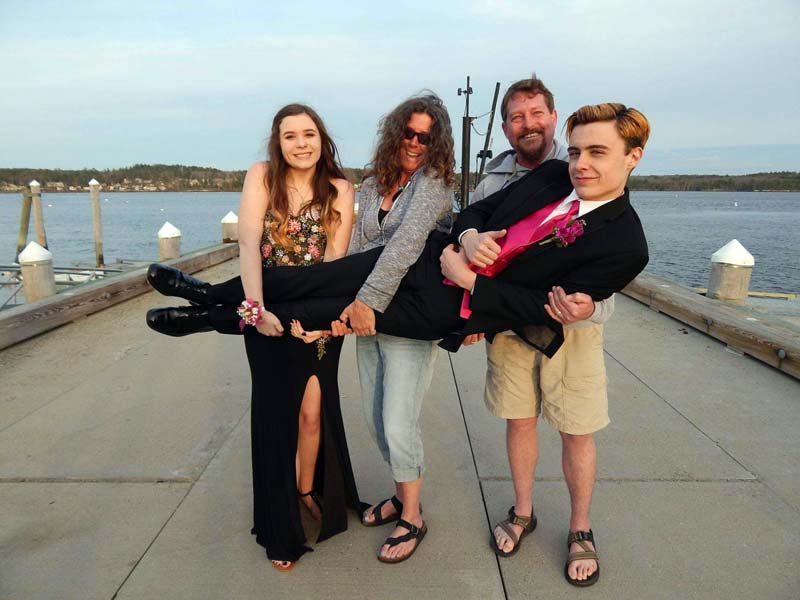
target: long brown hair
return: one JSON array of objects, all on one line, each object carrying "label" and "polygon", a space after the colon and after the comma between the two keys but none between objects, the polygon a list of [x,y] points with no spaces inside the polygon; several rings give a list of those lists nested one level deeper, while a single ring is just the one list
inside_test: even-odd
[{"label": "long brown hair", "polygon": [[386,195],[401,176],[400,151],[404,130],[413,113],[422,113],[429,115],[433,121],[430,132],[432,142],[427,146],[425,172],[437,178],[443,178],[448,187],[454,180],[454,144],[449,116],[442,100],[434,93],[410,97],[382,118],[379,127],[379,138],[370,167],[368,175],[376,177],[378,193]]},{"label": "long brown hair", "polygon": [[310,117],[318,129],[321,143],[321,156],[316,165],[312,186],[314,194],[308,208],[315,208],[319,210],[322,225],[329,237],[341,222],[341,213],[332,206],[339,194],[331,179],[347,179],[338,161],[338,151],[321,118],[312,108],[304,104],[292,103],[281,108],[274,117],[267,147],[268,160],[265,183],[269,193],[269,201],[268,210],[274,218],[270,226],[272,236],[276,243],[283,246],[289,246],[287,231],[290,214],[286,177],[289,167],[280,148],[280,125],[284,118],[304,114]]}]

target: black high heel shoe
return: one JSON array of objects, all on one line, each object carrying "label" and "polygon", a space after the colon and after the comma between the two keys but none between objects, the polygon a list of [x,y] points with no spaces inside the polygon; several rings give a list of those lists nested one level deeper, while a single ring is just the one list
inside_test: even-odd
[{"label": "black high heel shoe", "polygon": [[154,263],[148,268],[147,279],[151,286],[163,295],[180,297],[198,305],[207,305],[214,304],[209,297],[210,284],[195,278],[179,270],[169,266]]},{"label": "black high heel shoe", "polygon": [[299,498],[310,497],[319,510],[320,515],[319,519],[315,516],[309,507],[303,501],[302,503],[313,517],[317,520],[321,520],[322,512],[322,502],[321,498],[317,492],[313,489],[308,492],[304,493],[298,493]]},{"label": "black high heel shoe", "polygon": [[148,327],[160,333],[175,337],[179,337],[195,333],[213,331],[209,318],[208,308],[204,306],[183,306],[177,307],[159,308],[148,310],[146,320]]}]

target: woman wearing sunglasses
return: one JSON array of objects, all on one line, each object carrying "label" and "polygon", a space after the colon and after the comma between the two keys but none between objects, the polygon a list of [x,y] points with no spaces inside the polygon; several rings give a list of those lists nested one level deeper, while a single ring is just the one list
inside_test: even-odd
[{"label": "woman wearing sunglasses", "polygon": [[365,510],[362,523],[371,527],[397,522],[396,526],[377,554],[381,562],[400,562],[411,556],[427,531],[421,515],[420,495],[424,466],[419,416],[423,399],[430,384],[437,352],[436,342],[397,337],[375,332],[375,311],[384,312],[392,299],[402,278],[421,253],[428,235],[432,230],[449,231],[452,224],[454,145],[449,117],[441,99],[433,94],[409,98],[383,118],[369,176],[364,180],[360,192],[358,218],[348,253],[362,252],[382,245],[386,248],[352,304],[342,313],[357,336],[357,355],[362,400],[368,427],[384,459],[388,463],[395,485],[395,495]]}]

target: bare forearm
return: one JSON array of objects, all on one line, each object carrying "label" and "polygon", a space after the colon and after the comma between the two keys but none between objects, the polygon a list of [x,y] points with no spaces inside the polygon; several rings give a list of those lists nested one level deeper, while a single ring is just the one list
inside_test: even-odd
[{"label": "bare forearm", "polygon": [[251,247],[246,243],[240,243],[240,270],[243,288],[246,297],[257,301],[263,305],[262,276],[262,271],[261,256],[257,247]]}]

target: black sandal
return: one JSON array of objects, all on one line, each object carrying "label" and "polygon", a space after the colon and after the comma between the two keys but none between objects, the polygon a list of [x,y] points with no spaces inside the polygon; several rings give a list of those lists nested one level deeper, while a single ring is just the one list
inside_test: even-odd
[{"label": "black sandal", "polygon": [[[508,518],[496,524],[495,528],[500,527],[513,542],[514,546],[511,550],[506,552],[498,546],[494,530],[492,530],[491,537],[491,545],[495,553],[501,557],[509,557],[515,554],[518,550],[525,536],[536,529],[538,522],[537,518],[534,513],[529,516],[520,516],[515,513],[515,508],[513,505],[508,512]],[[517,536],[511,526],[512,524],[523,527],[523,531]]]},{"label": "black sandal", "polygon": [[[317,492],[312,488],[309,492],[303,493],[298,493],[298,498],[310,497],[314,503],[318,507],[320,514],[320,521],[323,509],[321,498]],[[312,517],[316,519],[313,514],[310,508],[303,502],[301,502],[309,512],[312,516]]]},{"label": "black sandal", "polygon": [[397,558],[388,558],[383,556],[379,553],[377,557],[380,562],[389,563],[398,563],[404,561],[412,556],[419,546],[424,537],[427,532],[427,525],[423,522],[422,526],[418,527],[400,518],[397,522],[397,526],[407,529],[409,533],[400,536],[387,538],[384,544],[392,547],[411,540],[416,540],[415,544],[412,550],[407,554]]},{"label": "black sandal", "polygon": [[[594,539],[592,530],[587,531],[578,531],[569,533],[567,542],[568,552],[567,561],[564,568],[564,575],[567,581],[574,586],[583,587],[587,587],[596,583],[599,578],[599,560],[596,551],[597,546]],[[597,569],[585,580],[572,579],[568,573],[568,567],[573,561],[591,559],[596,561],[597,565]],[[583,551],[569,553],[569,549],[572,543],[576,543],[581,547]],[[594,545],[594,550],[585,542],[589,541]]]},{"label": "black sandal", "polygon": [[[371,512],[373,519],[372,521],[365,521],[363,514],[361,521],[363,526],[370,527],[375,527],[394,522],[401,518],[403,508],[403,504],[395,495],[388,499],[383,500],[374,507]],[[387,517],[382,517],[382,508],[387,502],[391,502],[397,512]]]}]

